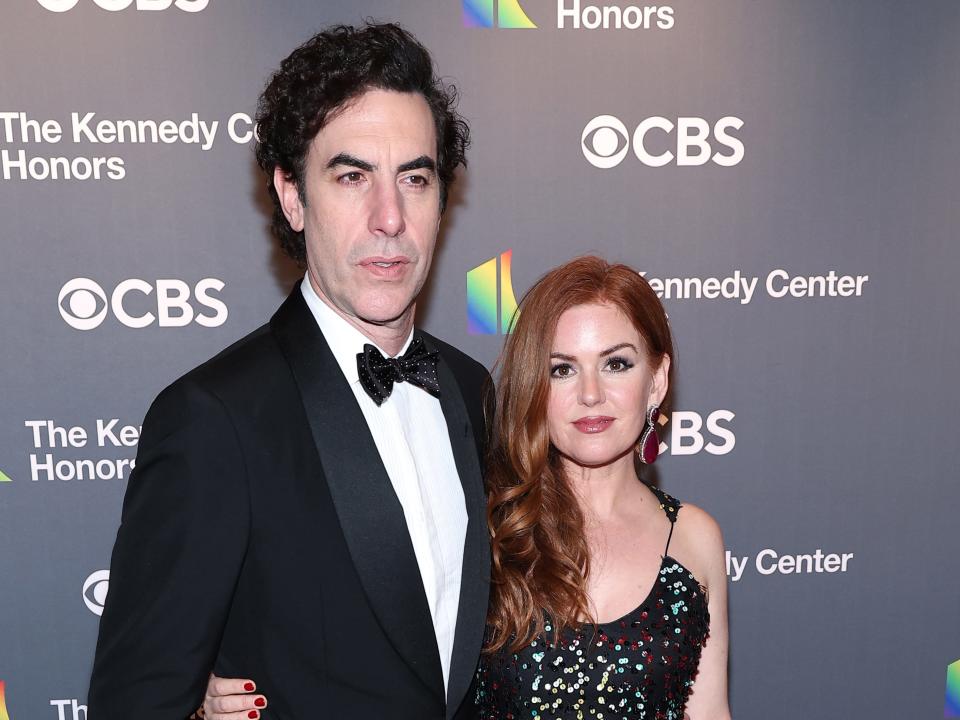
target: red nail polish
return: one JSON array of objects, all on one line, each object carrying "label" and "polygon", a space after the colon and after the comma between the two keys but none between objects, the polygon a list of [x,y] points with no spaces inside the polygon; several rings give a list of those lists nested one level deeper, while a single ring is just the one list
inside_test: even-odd
[{"label": "red nail polish", "polygon": [[243,685],[245,691],[251,692],[255,689],[255,685],[252,682],[248,682]]},{"label": "red nail polish", "polygon": [[263,697],[259,697],[255,699],[254,704],[258,707],[263,707],[267,704],[266,703],[265,699]]},{"label": "red nail polish", "polygon": [[257,720],[255,719],[259,717],[259,712],[255,710],[251,710],[248,714],[248,718],[252,720]]}]

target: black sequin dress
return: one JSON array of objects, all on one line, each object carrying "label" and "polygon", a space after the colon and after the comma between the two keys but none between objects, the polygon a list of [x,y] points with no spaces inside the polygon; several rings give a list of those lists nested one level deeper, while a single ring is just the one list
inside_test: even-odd
[{"label": "black sequin dress", "polygon": [[[709,627],[706,592],[690,571],[669,555],[669,538],[654,588],[637,608],[615,621],[564,631],[560,646],[551,646],[541,637],[516,653],[504,651],[482,655],[478,672],[476,701],[482,720],[588,720],[682,720]],[[681,505],[676,500],[655,488],[651,488],[671,523],[670,537]],[[548,637],[553,630],[548,619],[545,628]]]}]

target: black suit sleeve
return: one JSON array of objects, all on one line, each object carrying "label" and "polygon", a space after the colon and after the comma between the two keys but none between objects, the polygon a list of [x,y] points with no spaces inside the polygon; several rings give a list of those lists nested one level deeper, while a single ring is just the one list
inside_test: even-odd
[{"label": "black suit sleeve", "polygon": [[215,396],[188,380],[180,380],[159,396],[145,418],[136,463],[125,494],[121,522],[111,560],[108,598],[101,621],[88,701],[89,713],[98,720],[167,720],[186,717],[199,706],[216,656],[249,537],[250,502],[241,445],[225,408]]}]

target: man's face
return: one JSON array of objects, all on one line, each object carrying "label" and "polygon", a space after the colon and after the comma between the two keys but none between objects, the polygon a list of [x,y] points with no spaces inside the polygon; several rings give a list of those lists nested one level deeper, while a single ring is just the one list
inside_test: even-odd
[{"label": "man's face", "polygon": [[304,175],[305,203],[301,202],[296,187],[276,171],[275,182],[284,210],[294,230],[305,230],[308,272],[315,289],[336,310],[354,324],[398,325],[412,317],[415,299],[426,279],[434,251],[440,216],[439,182],[436,174],[437,142],[432,115],[423,95],[371,89],[334,115],[313,140],[307,154]]}]

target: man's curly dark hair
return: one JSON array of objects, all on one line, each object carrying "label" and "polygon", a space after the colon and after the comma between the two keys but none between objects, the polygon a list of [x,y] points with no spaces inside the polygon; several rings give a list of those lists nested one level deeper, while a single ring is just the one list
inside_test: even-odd
[{"label": "man's curly dark hair", "polygon": [[256,146],[257,162],[267,175],[269,192],[274,204],[272,228],[284,251],[301,266],[306,262],[305,233],[294,231],[284,215],[273,180],[274,170],[278,166],[297,185],[301,201],[305,202],[304,176],[307,152],[312,141],[333,113],[368,90],[379,89],[422,94],[429,106],[435,122],[437,141],[437,173],[440,185],[440,208],[443,213],[456,167],[466,163],[465,152],[469,142],[469,127],[456,110],[458,95],[455,87],[445,83],[435,75],[431,55],[411,34],[396,24],[365,24],[360,28],[344,25],[332,26],[319,33],[291,53],[272,77],[260,98],[257,111],[258,140]]}]

